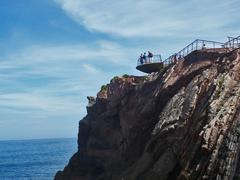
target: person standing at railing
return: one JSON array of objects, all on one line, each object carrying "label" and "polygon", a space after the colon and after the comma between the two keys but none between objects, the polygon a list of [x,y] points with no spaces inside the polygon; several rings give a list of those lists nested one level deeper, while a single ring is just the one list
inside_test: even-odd
[{"label": "person standing at railing", "polygon": [[149,63],[151,63],[153,58],[153,54],[149,51],[148,50],[148,55]]},{"label": "person standing at railing", "polygon": [[143,64],[143,54],[141,54],[139,60],[140,58],[140,63]]},{"label": "person standing at railing", "polygon": [[146,52],[144,52],[143,57],[143,61],[144,59],[145,63],[147,63],[147,59]]},{"label": "person standing at railing", "polygon": [[182,60],[183,58],[183,56],[181,55],[179,55],[178,60]]},{"label": "person standing at railing", "polygon": [[177,61],[177,54],[176,52],[173,56],[173,63],[176,63]]},{"label": "person standing at railing", "polygon": [[203,43],[202,49],[206,49],[206,45],[207,44]]}]

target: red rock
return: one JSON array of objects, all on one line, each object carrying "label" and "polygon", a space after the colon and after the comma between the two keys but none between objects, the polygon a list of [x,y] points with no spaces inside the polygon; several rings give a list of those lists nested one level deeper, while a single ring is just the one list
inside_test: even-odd
[{"label": "red rock", "polygon": [[88,114],[79,124],[79,133],[78,140],[79,148],[77,153],[73,156],[64,170],[57,173],[55,177],[56,180],[135,180],[150,180],[199,179],[240,179],[240,161],[239,157],[240,139],[240,66],[239,50],[227,53],[223,51],[213,52],[204,50],[191,53],[185,59],[167,67],[165,72],[154,75],[148,78],[131,76],[123,78],[114,78],[108,86],[98,93],[95,104],[88,108]]}]

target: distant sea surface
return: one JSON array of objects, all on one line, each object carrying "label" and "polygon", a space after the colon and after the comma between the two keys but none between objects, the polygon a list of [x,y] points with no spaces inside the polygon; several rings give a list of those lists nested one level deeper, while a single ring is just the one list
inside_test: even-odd
[{"label": "distant sea surface", "polygon": [[65,139],[52,139],[30,140],[24,140],[0,141],[0,180],[45,180],[49,180],[53,179],[55,174],[58,170],[62,170],[68,162],[70,158],[77,150],[77,140],[74,138],[67,138]]}]

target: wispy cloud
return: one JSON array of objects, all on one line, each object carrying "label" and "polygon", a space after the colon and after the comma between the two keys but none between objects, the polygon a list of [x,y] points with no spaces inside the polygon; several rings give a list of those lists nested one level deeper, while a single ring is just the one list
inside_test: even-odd
[{"label": "wispy cloud", "polygon": [[127,0],[117,1],[107,0],[103,1],[95,0],[55,0],[70,17],[91,31],[95,31],[126,37],[155,37],[178,36],[187,37],[191,35],[194,36],[204,33],[209,33],[213,36],[217,34],[222,34],[227,32],[221,32],[221,29],[229,30],[229,33],[233,33],[229,27],[233,25],[238,26],[237,24],[240,14],[237,7],[240,5],[240,1],[234,0],[229,1],[207,0],[198,1],[196,0],[189,0],[181,2],[174,0],[165,1],[153,0]]},{"label": "wispy cloud", "polygon": [[96,68],[91,65],[87,64],[83,64],[83,68],[89,73],[92,74],[96,74],[96,75],[101,73],[101,71],[100,71]]},{"label": "wispy cloud", "polygon": [[[12,93],[0,94],[0,103],[1,107],[3,107],[11,109],[16,112],[17,108],[18,109],[22,112],[29,113],[38,111],[42,113],[45,116],[50,115],[54,115],[55,112],[59,115],[64,114],[74,114],[78,113],[79,115],[79,109],[80,103],[76,103],[76,101],[71,101],[73,100],[68,98],[70,97],[61,98],[50,96],[50,97],[42,94],[32,93],[27,92],[29,93]],[[39,113],[35,115],[39,116]]]},{"label": "wispy cloud", "polygon": [[[131,63],[135,65],[135,61],[131,61],[129,54],[132,50],[124,47],[115,42],[109,41],[99,41],[87,44],[80,44],[59,45],[55,44],[49,45],[33,45],[20,49],[5,56],[0,57],[0,81],[1,85],[0,90],[0,105],[1,107],[0,114],[10,110],[14,113],[29,113],[36,117],[44,115],[46,116],[58,116],[61,114],[65,116],[74,114],[85,115],[86,95],[95,95],[101,85],[107,83],[114,74],[119,73],[119,68],[132,68]],[[104,71],[110,67],[114,67],[112,70]]]},{"label": "wispy cloud", "polygon": [[[86,44],[85,43],[57,45],[58,44],[48,45],[32,45],[18,50],[11,54],[6,57],[0,57],[1,69],[10,69],[15,67],[18,68],[22,66],[37,64],[41,65],[42,63],[49,64],[49,65],[59,63],[57,64],[65,63],[69,65],[82,61],[90,63],[94,61],[98,61],[112,63],[122,65],[129,65],[125,62],[129,60],[128,54],[136,48],[132,48],[130,49],[119,44],[120,43],[104,40],[98,40],[100,41],[93,42]],[[43,65],[38,67],[44,67]]]}]

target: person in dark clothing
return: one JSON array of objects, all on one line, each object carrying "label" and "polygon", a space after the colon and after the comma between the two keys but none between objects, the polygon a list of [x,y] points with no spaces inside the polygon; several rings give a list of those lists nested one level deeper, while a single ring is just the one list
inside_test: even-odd
[{"label": "person in dark clothing", "polygon": [[203,43],[202,49],[206,49],[206,45],[207,44]]},{"label": "person in dark clothing", "polygon": [[143,57],[143,61],[144,60],[146,64],[147,62],[146,51],[145,53],[144,51]]},{"label": "person in dark clothing", "polygon": [[148,55],[149,63],[152,61],[153,55],[150,51],[148,51]]},{"label": "person in dark clothing", "polygon": [[141,54],[140,57],[140,63],[143,64],[143,54]]},{"label": "person in dark clothing", "polygon": [[176,63],[177,61],[177,56],[176,52],[173,56],[173,63]]}]

